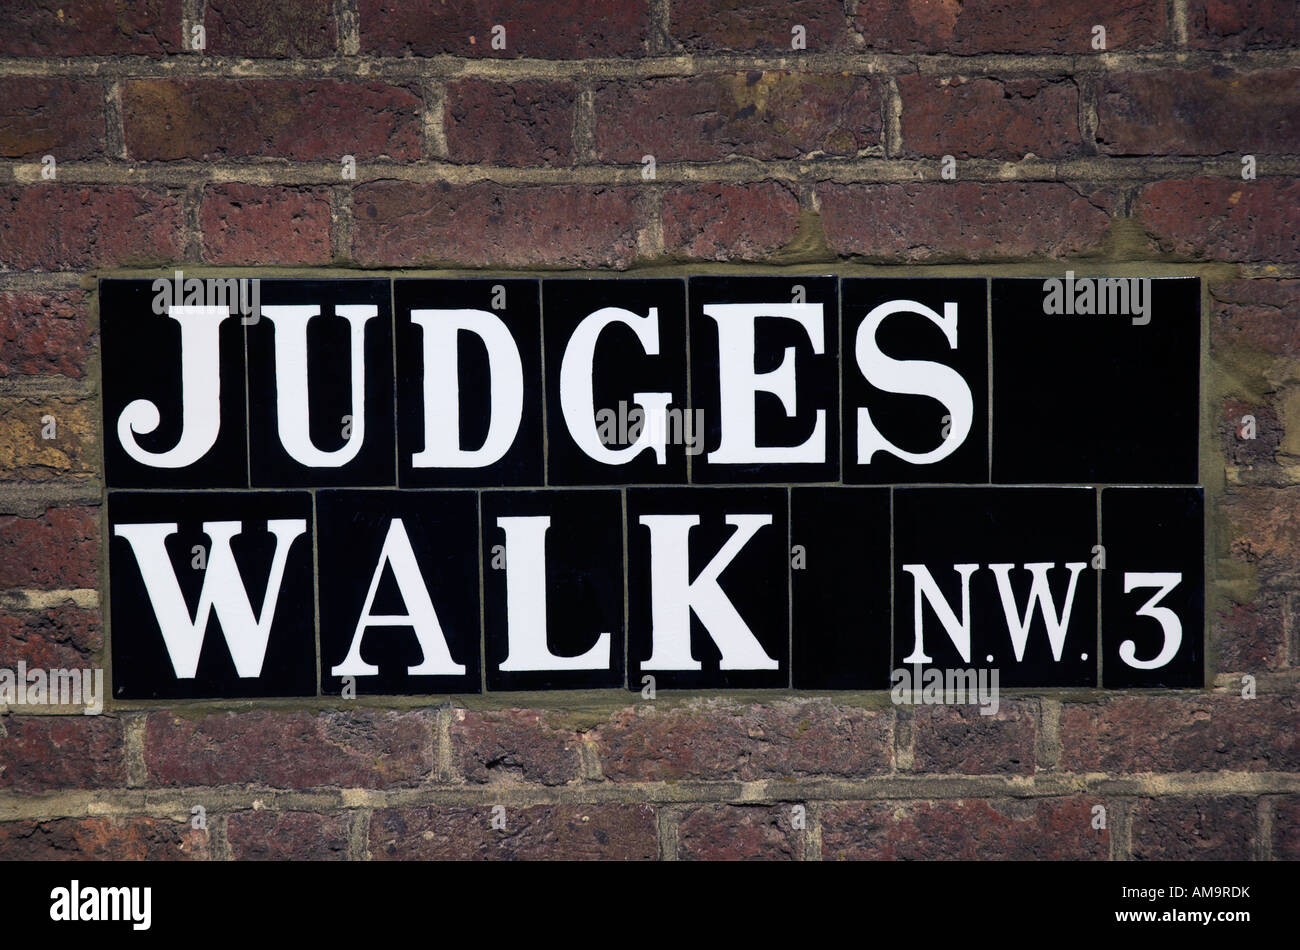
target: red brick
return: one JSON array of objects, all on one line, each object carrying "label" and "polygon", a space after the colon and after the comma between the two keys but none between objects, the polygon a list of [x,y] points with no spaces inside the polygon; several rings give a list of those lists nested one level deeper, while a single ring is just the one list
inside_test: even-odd
[{"label": "red brick", "polygon": [[797,24],[804,27],[807,53],[816,53],[851,48],[852,36],[842,3],[837,0],[692,0],[669,0],[669,30],[673,39],[689,52],[707,52],[721,50],[751,50],[781,51],[800,56],[801,51],[792,50],[793,29]]},{"label": "red brick", "polygon": [[486,783],[511,777],[544,785],[559,785],[578,778],[580,774],[579,739],[574,731],[551,727],[539,712],[517,709],[483,712],[457,709],[451,724],[452,754],[457,766],[469,782]]},{"label": "red brick", "polygon": [[[385,0],[360,0],[361,52],[366,53],[427,56],[445,53],[466,57],[571,59],[592,57],[621,58],[646,54],[650,22],[648,0],[535,0],[526,4],[505,0],[445,0],[424,4]],[[496,25],[505,26],[505,49],[493,49],[491,29]]]},{"label": "red brick", "polygon": [[15,159],[39,159],[48,153],[60,161],[97,157],[103,154],[105,146],[104,93],[101,84],[60,79],[43,79],[27,77],[0,77],[0,157]]},{"label": "red brick", "polygon": [[142,0],[128,4],[118,0],[80,0],[76,4],[64,0],[6,0],[0,7],[0,55],[15,56],[147,55],[156,57],[181,51],[182,0]]},{"label": "red brick", "polygon": [[1288,378],[1292,365],[1300,361],[1300,280],[1249,279],[1212,282],[1209,286],[1211,316],[1210,329],[1211,354],[1216,363],[1227,362],[1235,365],[1243,362],[1239,349],[1271,355],[1279,364],[1267,378],[1268,385],[1279,385]]},{"label": "red brick", "polygon": [[98,527],[98,509],[90,507],[50,508],[40,517],[0,516],[0,588],[72,589],[97,587]]},{"label": "red brick", "polygon": [[204,23],[206,31],[207,52],[216,55],[280,58],[318,57],[331,55],[338,49],[333,0],[207,0]]},{"label": "red brick", "polygon": [[1065,771],[1121,774],[1139,772],[1197,772],[1225,770],[1287,772],[1300,769],[1300,715],[1295,698],[1262,695],[1250,700],[1235,693],[1219,695],[1119,697],[1092,704],[1067,704],[1060,717],[1060,753],[1058,767]]},{"label": "red brick", "polygon": [[43,610],[21,611],[0,614],[0,669],[14,669],[20,659],[30,668],[51,669],[92,666],[94,657],[102,648],[102,624],[99,611],[66,606]]},{"label": "red brick", "polygon": [[1224,532],[1232,559],[1251,566],[1259,582],[1267,586],[1291,588],[1295,586],[1295,567],[1300,561],[1300,488],[1276,488],[1261,486],[1234,486],[1224,497],[1221,504],[1229,522]]},{"label": "red brick", "polygon": [[86,306],[86,295],[80,290],[46,292],[0,292],[0,376],[25,375],[85,377],[93,332]]},{"label": "red brick", "polygon": [[970,54],[984,52],[1018,52],[1097,53],[1092,48],[1092,25],[1104,25],[1108,50],[1130,50],[1162,46],[1165,32],[1165,4],[1148,0],[1027,0],[1017,3],[994,0],[858,0],[855,24],[868,49],[903,52],[922,51]]},{"label": "red brick", "polygon": [[1250,182],[1231,178],[1199,178],[1188,180],[1166,180],[1146,186],[1137,198],[1135,212],[1155,247],[1180,258],[1237,261],[1300,261],[1300,178],[1261,178]]},{"label": "red brick", "polygon": [[978,706],[915,706],[914,729],[914,772],[970,774],[1032,774],[1035,770],[1036,721],[1032,705],[1019,701],[1002,700],[997,713],[989,716],[982,715]]},{"label": "red brick", "polygon": [[492,807],[420,807],[375,810],[370,823],[370,852],[373,860],[457,860],[482,859],[531,860],[653,860],[658,856],[657,823],[654,808],[648,804],[544,805],[524,808],[505,806],[506,830],[491,829]]},{"label": "red brick", "polygon": [[151,79],[126,82],[122,94],[124,132],[129,155],[139,160],[222,159],[247,156],[284,158],[300,161],[338,158],[351,154],[359,160],[376,158],[415,159],[420,157],[422,99],[408,88],[377,82],[364,83],[329,80],[293,80]]},{"label": "red brick", "polygon": [[1110,829],[1094,829],[1092,808],[1101,802],[1094,798],[1070,797],[1045,799],[838,803],[823,807],[821,823],[823,860],[1106,860],[1110,853]]},{"label": "red brick", "polygon": [[0,722],[0,788],[21,792],[40,792],[62,788],[102,788],[125,784],[126,777],[123,756],[123,730],[120,720],[100,715],[55,716],[51,715],[21,716],[9,715]]},{"label": "red brick", "polygon": [[876,82],[844,73],[820,74],[754,70],[746,73],[719,73],[693,77],[650,80],[634,84],[608,83],[598,87],[594,96],[596,120],[595,145],[597,155],[604,161],[639,163],[647,153],[659,161],[717,161],[737,156],[771,159],[794,158],[810,154],[853,155],[880,142],[882,123],[882,97]]},{"label": "red brick", "polygon": [[[1276,455],[1285,433],[1275,407],[1265,402],[1245,401],[1233,397],[1222,404],[1218,430],[1225,459],[1231,464],[1250,468],[1277,467]],[[1255,417],[1255,437],[1243,438],[1243,420],[1247,415]]]},{"label": "red brick", "polygon": [[503,186],[490,181],[463,186],[382,182],[356,188],[354,199],[354,257],[364,265],[385,266],[444,263],[475,267],[627,267],[637,256],[637,237],[644,220],[636,188],[597,186]]},{"label": "red brick", "polygon": [[752,184],[693,185],[675,188],[663,195],[661,215],[666,253],[694,260],[723,261],[762,261],[792,240],[798,229],[800,212],[798,199],[790,187],[782,183],[769,181]]},{"label": "red brick", "polygon": [[324,187],[306,188],[266,187],[232,183],[208,187],[204,195],[200,215],[205,260],[213,263],[243,265],[296,265],[329,263],[332,254],[330,192]]},{"label": "red brick", "polygon": [[901,127],[905,155],[1020,159],[1031,153],[1041,158],[1062,158],[1078,155],[1080,148],[1078,89],[1071,79],[1038,79],[954,78],[907,74],[897,80],[902,106]]},{"label": "red brick", "polygon": [[322,786],[385,788],[418,784],[428,776],[432,766],[433,718],[425,712],[396,712],[312,713],[263,710],[237,714],[217,714],[191,720],[163,712],[149,715],[146,726],[145,761],[152,785],[200,785],[253,784],[284,788],[304,788]]},{"label": "red brick", "polygon": [[1010,183],[942,182],[917,184],[855,185],[826,184],[818,187],[823,225],[831,248],[838,254],[901,261],[983,260],[1069,257],[1098,247],[1109,231],[1111,200],[1104,192],[1084,193],[1063,183]]},{"label": "red brick", "polygon": [[1098,148],[1112,155],[1206,155],[1256,153],[1290,153],[1300,138],[1300,69],[1241,73],[1224,68],[1146,73],[1105,74],[1098,86]]},{"label": "red brick", "polygon": [[25,821],[0,824],[0,853],[8,860],[109,860],[113,861],[210,860],[210,842],[207,830],[194,830],[188,822],[149,818],[102,818],[72,819],[68,818],[41,822]]},{"label": "red brick", "polygon": [[619,713],[595,730],[594,738],[606,778],[621,781],[707,780],[712,779],[751,780],[808,776],[859,776],[889,772],[892,762],[892,714],[835,705],[824,701],[776,702],[765,705],[733,705],[714,701],[661,710],[641,705]]},{"label": "red brick", "polygon": [[1276,860],[1300,860],[1300,794],[1277,798],[1273,814],[1272,857]]},{"label": "red brick", "polygon": [[1195,48],[1219,50],[1236,50],[1265,47],[1283,47],[1300,45],[1300,9],[1293,0],[1252,0],[1248,5],[1236,0],[1188,0],[1187,13],[1188,45]]},{"label": "red brick", "polygon": [[275,812],[256,810],[237,812],[227,818],[227,834],[232,858],[236,860],[275,860],[314,861],[347,859],[349,820],[346,814],[319,814],[307,812]]},{"label": "red brick", "polygon": [[1189,861],[1194,860],[1251,860],[1254,850],[1256,799],[1242,797],[1199,797],[1142,799],[1134,804],[1131,816],[1131,851],[1134,860]]},{"label": "red brick", "polygon": [[167,192],[128,186],[41,185],[0,187],[0,267],[21,270],[78,270],[101,266],[146,265],[175,260],[182,256],[182,214],[179,200]]},{"label": "red brick", "polygon": [[448,86],[446,110],[446,134],[449,157],[452,161],[493,163],[507,166],[564,165],[573,161],[573,135],[576,94],[572,85],[539,81],[503,83],[469,79]]},{"label": "red brick", "polygon": [[1293,628],[1300,627],[1300,614],[1290,595],[1283,593],[1261,594],[1256,603],[1244,605],[1233,604],[1218,612],[1211,637],[1217,646],[1219,672],[1248,673],[1262,670],[1282,668],[1288,665],[1288,624]]},{"label": "red brick", "polygon": [[793,806],[786,804],[771,806],[700,805],[689,809],[679,819],[678,831],[679,858],[686,860],[719,861],[762,860],[802,860],[804,853],[806,832],[792,828]]}]

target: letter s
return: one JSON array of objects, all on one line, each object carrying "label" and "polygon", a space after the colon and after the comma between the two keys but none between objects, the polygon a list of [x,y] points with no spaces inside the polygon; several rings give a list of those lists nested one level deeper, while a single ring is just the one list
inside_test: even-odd
[{"label": "letter s", "polygon": [[961,375],[951,367],[935,362],[919,360],[896,360],[883,354],[876,343],[876,334],[884,319],[895,313],[915,313],[930,319],[943,331],[951,349],[957,348],[957,303],[946,301],[942,315],[918,302],[909,300],[893,300],[879,305],[867,314],[856,333],[855,356],[860,370],[869,382],[887,392],[930,396],[943,404],[951,418],[950,436],[932,451],[918,453],[910,452],[891,443],[879,432],[865,407],[857,408],[857,462],[868,465],[876,451],[885,451],[913,464],[933,464],[946,458],[962,445],[971,430],[974,412],[972,392]]}]

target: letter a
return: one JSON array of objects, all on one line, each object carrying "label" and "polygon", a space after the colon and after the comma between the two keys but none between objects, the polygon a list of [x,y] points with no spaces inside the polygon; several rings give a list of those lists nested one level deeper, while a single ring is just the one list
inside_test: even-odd
[{"label": "letter a", "polygon": [[[423,656],[422,663],[407,668],[408,675],[445,675],[464,674],[467,668],[452,659],[439,621],[421,574],[402,519],[394,517],[390,524],[354,634],[348,654],[343,663],[331,668],[331,676],[362,676],[379,674],[378,666],[365,663],[361,656],[361,644],[365,631],[372,626],[408,626],[413,628]],[[370,612],[386,565],[391,567],[409,613],[398,615],[375,615]]]}]

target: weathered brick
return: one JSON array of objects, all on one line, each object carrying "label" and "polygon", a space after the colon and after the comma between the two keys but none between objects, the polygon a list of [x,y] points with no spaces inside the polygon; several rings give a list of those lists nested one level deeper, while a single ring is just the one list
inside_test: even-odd
[{"label": "weathered brick", "polygon": [[505,831],[491,829],[491,807],[422,807],[375,810],[370,822],[370,852],[373,860],[456,860],[481,859],[534,860],[654,860],[658,851],[656,813],[649,804],[544,805],[524,808],[505,807]]},{"label": "weathered brick", "polygon": [[23,821],[0,824],[0,853],[8,860],[110,860],[115,861],[210,860],[210,841],[208,831],[192,829],[190,822],[138,817],[134,818],[112,818],[62,819],[46,821]]},{"label": "weathered brick", "polygon": [[227,818],[226,830],[232,858],[236,860],[275,860],[314,861],[347,859],[349,820],[346,814],[319,814],[308,812],[272,812],[265,810],[235,812]]},{"label": "weathered brick", "polygon": [[1147,0],[1026,0],[1017,4],[998,0],[858,0],[854,24],[868,49],[901,52],[924,51],[969,54],[984,52],[1023,52],[1094,53],[1092,25],[1105,26],[1107,50],[1130,50],[1162,46],[1166,19],[1165,4]]},{"label": "weathered brick", "polygon": [[1236,694],[1216,695],[1119,697],[1092,704],[1066,704],[1062,710],[1059,729],[1061,750],[1057,767],[1065,771],[1121,774],[1137,772],[1198,772],[1224,770],[1289,772],[1300,768],[1300,714],[1295,697],[1262,695],[1250,701]]},{"label": "weathered brick", "polygon": [[[1277,468],[1279,454],[1290,456],[1300,454],[1300,426],[1285,426],[1300,413],[1300,390],[1293,384],[1293,367],[1300,358],[1300,281],[1253,279],[1210,283],[1210,354],[1231,394],[1223,401],[1218,432],[1225,457],[1231,464],[1251,469]],[[1242,438],[1242,418],[1248,414],[1255,417],[1255,438]]]},{"label": "weathered brick", "polygon": [[850,48],[853,41],[843,4],[834,0],[688,0],[670,0],[669,31],[674,41],[689,52],[705,52],[723,50],[792,52],[793,30],[795,26],[803,26],[807,53],[815,53]]},{"label": "weathered brick", "polygon": [[[378,54],[427,56],[445,53],[466,57],[571,59],[592,57],[621,58],[646,54],[650,24],[648,0],[538,0],[525,4],[504,0],[442,0],[436,3],[411,3],[398,0],[360,0],[361,51]],[[505,49],[492,49],[492,27],[505,26]]]},{"label": "weathered brick", "polygon": [[1032,774],[1035,770],[1036,723],[1033,706],[1027,702],[1002,700],[997,712],[989,716],[982,715],[978,706],[915,706],[914,726],[914,771],[925,772],[971,774]]},{"label": "weathered brick", "polygon": [[606,779],[623,781],[654,781],[692,779],[751,780],[819,775],[848,776],[888,773],[892,763],[892,714],[841,706],[821,701],[779,702],[763,705],[736,705],[710,700],[663,711],[639,706],[616,714],[593,733]]},{"label": "weathered brick", "polygon": [[706,184],[677,187],[665,193],[661,205],[662,227],[666,252],[693,260],[724,261],[734,260],[761,261],[791,241],[798,230],[800,213],[798,198],[788,185],[768,181],[751,184]]},{"label": "weathered brick", "polygon": [[1253,0],[1248,5],[1235,0],[1188,0],[1187,9],[1188,45],[1195,48],[1219,50],[1237,50],[1254,48],[1300,46],[1300,9],[1293,0]]},{"label": "weathered brick", "polygon": [[149,79],[126,82],[122,94],[124,132],[129,155],[139,160],[217,160],[244,156],[275,157],[304,161],[354,156],[359,160],[378,158],[415,159],[420,157],[422,99],[410,89],[396,85],[328,80]]},{"label": "weathered brick", "polygon": [[1183,259],[1288,262],[1300,261],[1300,178],[1261,178],[1250,182],[1225,178],[1199,178],[1156,182],[1143,188],[1135,203],[1135,212],[1156,249]]},{"label": "weathered brick", "polygon": [[905,155],[1020,159],[1031,153],[1040,158],[1064,158],[1079,154],[1080,142],[1077,86],[1071,79],[1017,79],[938,77],[927,75],[904,75],[897,80],[902,105],[901,128]]},{"label": "weathered brick", "polygon": [[38,160],[48,153],[60,161],[101,157],[105,148],[104,92],[100,83],[27,77],[0,77],[0,158]]},{"label": "weathered brick", "polygon": [[510,777],[544,785],[559,785],[578,778],[580,774],[579,737],[571,730],[552,728],[541,714],[531,710],[513,709],[483,712],[457,709],[450,730],[454,762],[468,781],[482,784]]},{"label": "weathered brick", "polygon": [[1300,70],[1281,70],[1241,73],[1224,68],[1136,73],[1104,74],[1097,88],[1098,109],[1097,146],[1104,153],[1116,155],[1203,155],[1292,152],[1300,135]]},{"label": "weathered brick", "polygon": [[1021,800],[970,800],[902,802],[852,802],[827,805],[821,810],[823,860],[1103,860],[1109,857],[1110,829],[1093,829],[1093,806],[1102,803],[1095,798],[1075,797]]},{"label": "weathered brick", "polygon": [[1295,564],[1300,563],[1300,500],[1300,488],[1276,488],[1261,486],[1234,486],[1223,496],[1222,507],[1228,521],[1226,536],[1231,557],[1252,567],[1259,581],[1267,586],[1292,588],[1296,586]]},{"label": "weathered brick", "polygon": [[[1291,368],[1300,360],[1300,280],[1251,279],[1212,282],[1209,286],[1210,304],[1210,351],[1215,362],[1230,364],[1236,376],[1246,373],[1262,376],[1263,386],[1277,387],[1289,378]],[[1259,362],[1258,356],[1271,357],[1272,362]]]},{"label": "weathered brick", "polygon": [[459,187],[443,184],[375,183],[357,188],[354,197],[354,255],[361,264],[377,266],[445,263],[476,267],[626,267],[635,259],[644,217],[635,188],[598,186],[503,186],[490,181]]},{"label": "weathered brick", "polygon": [[810,154],[853,155],[880,142],[883,106],[879,86],[872,80],[844,73],[799,73],[755,70],[744,73],[716,73],[693,77],[649,80],[634,84],[615,82],[599,85],[594,94],[596,121],[595,146],[598,157],[606,161],[637,163],[648,153],[658,161],[717,161],[736,156],[770,159],[793,158]]},{"label": "weathered brick", "polygon": [[[1284,430],[1275,407],[1267,402],[1246,401],[1233,398],[1223,402],[1218,428],[1224,456],[1230,464],[1250,468],[1277,467],[1276,456],[1283,440]],[[1248,416],[1255,418],[1255,434],[1247,439],[1244,419]]]},{"label": "weathered brick", "polygon": [[207,0],[205,18],[207,52],[218,55],[283,58],[321,57],[333,54],[338,47],[333,0]]},{"label": "weathered brick", "polygon": [[98,525],[98,509],[90,507],[50,508],[41,517],[0,516],[0,588],[71,589],[97,587]]},{"label": "weathered brick", "polygon": [[432,768],[433,716],[423,711],[401,712],[308,713],[261,710],[244,713],[219,714],[190,719],[163,712],[150,714],[146,722],[145,762],[152,785],[206,785],[253,784],[284,788],[327,786],[384,788],[419,784]]},{"label": "weathered brick", "polygon": [[1133,805],[1130,817],[1133,860],[1251,860],[1253,853],[1256,822],[1256,799],[1236,796],[1226,797],[1197,796],[1188,798],[1174,797],[1141,800]]},{"label": "weathered brick", "polygon": [[99,611],[69,606],[62,606],[41,610],[0,613],[0,669],[14,669],[20,659],[30,668],[54,669],[92,666],[95,655],[102,649],[102,623]]},{"label": "weathered brick", "polygon": [[949,183],[848,185],[825,184],[818,187],[822,220],[829,244],[836,253],[897,261],[983,260],[1060,258],[1079,254],[1099,246],[1109,231],[1111,199],[1105,192],[1083,192],[1070,185],[1054,183],[955,182]]},{"label": "weathered brick", "polygon": [[[0,471],[6,472],[10,478],[20,477],[32,480],[45,480],[68,476],[88,476],[97,473],[99,463],[97,406],[89,398],[65,397],[0,399]],[[46,438],[46,427],[51,416],[54,421],[53,438]]]},{"label": "weathered brick", "polygon": [[506,84],[469,78],[449,85],[446,98],[446,136],[449,159],[460,162],[483,162],[510,166],[565,165],[573,161],[573,135],[576,92],[571,84],[524,80]]},{"label": "weathered brick", "polygon": [[86,296],[80,289],[48,292],[0,292],[0,376],[26,375],[84,377],[87,371],[93,330],[86,306]]},{"label": "weathered brick", "polygon": [[15,56],[147,55],[155,57],[182,51],[182,0],[142,0],[128,4],[118,0],[80,0],[75,4],[62,0],[6,0],[0,7],[0,55]]},{"label": "weathered brick", "polygon": [[41,792],[62,788],[101,788],[125,784],[122,725],[116,718],[100,715],[87,716],[11,715],[0,720],[0,788],[21,792]]},{"label": "weathered brick", "polygon": [[771,806],[742,806],[709,804],[689,808],[679,819],[678,832],[679,858],[686,860],[721,861],[754,860],[802,860],[807,834],[792,827],[793,806],[786,804]]},{"label": "weathered brick", "polygon": [[308,188],[264,187],[232,183],[208,187],[199,212],[205,260],[215,263],[243,265],[264,264],[289,265],[326,264],[332,259],[330,191],[325,187]]},{"label": "weathered brick", "polygon": [[18,270],[79,270],[99,266],[145,265],[178,259],[182,252],[182,214],[179,199],[163,191],[139,187],[41,184],[0,188],[0,267]]},{"label": "weathered brick", "polygon": [[1274,807],[1272,823],[1273,827],[1272,856],[1275,860],[1300,860],[1300,794],[1278,798]]},{"label": "weathered brick", "polygon": [[1218,651],[1218,668],[1219,672],[1246,673],[1288,666],[1288,627],[1300,629],[1300,615],[1294,595],[1277,592],[1263,593],[1254,604],[1231,604],[1219,612],[1211,633]]}]

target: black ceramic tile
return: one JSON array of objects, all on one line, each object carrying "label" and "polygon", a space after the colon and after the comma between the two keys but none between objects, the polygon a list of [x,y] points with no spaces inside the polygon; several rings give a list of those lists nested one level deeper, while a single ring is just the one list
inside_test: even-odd
[{"label": "black ceramic tile", "polygon": [[[186,314],[182,320],[171,315],[169,302],[176,298],[174,281],[131,280],[100,280],[100,322],[106,480],[110,487],[167,488],[246,487],[248,483],[246,456],[243,329],[239,309],[219,322]],[[190,327],[193,386],[183,387],[183,326]],[[185,417],[186,398],[193,405],[188,423]],[[218,423],[216,433],[207,432],[205,426]],[[202,302],[216,302],[206,294],[206,283]],[[216,323],[214,346],[211,328]]]},{"label": "black ceramic tile", "polygon": [[[114,492],[109,495],[112,671],[116,699],[305,696],[316,693],[311,497],[305,492],[250,493]],[[202,604],[208,604],[206,626],[198,626]]]},{"label": "black ceramic tile", "polygon": [[692,422],[704,433],[702,444],[697,441],[691,458],[691,481],[700,483],[827,482],[839,481],[839,432],[838,296],[835,276],[792,276],[774,277],[694,277],[689,282]]},{"label": "black ceramic tile", "polygon": [[[472,491],[320,491],[316,498],[318,541],[322,693],[338,697],[344,687],[343,676],[355,677],[356,694],[480,693],[480,617],[477,498]],[[361,629],[362,617],[375,618]]]},{"label": "black ceramic tile", "polygon": [[[250,413],[250,445],[252,484],[258,487],[395,486],[393,349],[390,281],[377,279],[287,280],[261,281],[262,318],[247,327]],[[362,411],[357,413],[353,398],[352,327],[360,328],[364,384],[357,387]],[[303,321],[275,307],[311,307],[317,313],[305,322],[306,378],[304,382],[300,361],[295,371],[289,357],[303,348]],[[295,386],[286,395],[286,407],[301,407],[302,400],[291,395],[305,386],[307,419],[280,418],[279,383]],[[357,308],[340,314],[339,307]]]},{"label": "black ceramic tile", "polygon": [[[1055,277],[1060,290],[1041,279],[994,279],[992,285],[993,391],[993,481],[1002,483],[1097,482],[1188,484],[1197,482],[1200,330],[1200,295],[1198,278],[1127,280],[1122,284],[1143,302],[1145,313],[1074,314],[1048,313],[1062,300],[1079,300],[1089,285],[1096,300],[1097,281],[1075,281],[1073,296],[1064,277]],[[1107,310],[1115,310],[1107,291]]]},{"label": "black ceramic tile", "polygon": [[844,488],[796,487],[791,490],[791,576],[793,635],[792,670],[795,689],[881,689],[889,687],[891,628],[890,595],[890,500],[887,488]]},{"label": "black ceramic tile", "polygon": [[540,689],[621,687],[624,683],[624,632],[622,504],[619,491],[579,490],[518,492],[488,490],[481,493],[482,544],[487,685],[493,691]]},{"label": "black ceramic tile", "polygon": [[[656,431],[634,397],[638,392],[667,403],[669,419],[683,420],[686,409],[685,281],[678,279],[551,279],[542,283],[548,470],[548,485],[593,485],[685,482],[687,473],[685,446],[672,440],[673,425],[665,425],[663,463],[650,445]],[[647,443],[638,452],[627,451],[639,438]],[[592,315],[607,308],[619,310],[596,317]],[[592,344],[591,333],[604,324]],[[622,453],[619,459],[606,459],[611,453]],[[564,374],[567,358],[570,374]]]},{"label": "black ceramic tile", "polygon": [[[894,492],[894,662],[896,669],[929,657],[922,665],[946,669],[997,668],[1000,687],[1095,686],[1097,682],[1097,575],[1092,566],[1097,536],[1096,492],[1090,488],[899,488]],[[962,574],[969,578],[969,651],[964,656],[946,629],[928,595],[921,607],[923,651],[916,654],[916,619],[918,592],[930,577],[958,626],[963,620]],[[1046,577],[1052,604],[1032,597],[1036,577]],[[998,574],[990,565],[1012,565],[1000,572],[1007,580],[1014,603],[1004,601]],[[1044,608],[1050,610],[1063,637],[1054,648]],[[1020,625],[1029,616],[1027,636],[1017,645]],[[1053,565],[1047,569],[1030,570],[1028,564]],[[1068,597],[1073,573],[1075,577],[1073,598]]]},{"label": "black ceramic tile", "polygon": [[779,688],[789,686],[789,638],[788,593],[790,558],[786,489],[647,488],[627,490],[629,633],[629,688],[642,691],[646,674],[654,677],[655,688]]},{"label": "black ceramic tile", "polygon": [[841,282],[843,317],[843,388],[844,482],[864,484],[907,483],[979,483],[988,482],[988,440],[987,285],[984,279],[845,278]]},{"label": "black ceramic tile", "polygon": [[[395,280],[394,287],[397,332],[399,472],[402,486],[430,487],[543,485],[543,467],[539,281],[530,279],[482,279]],[[432,387],[434,404],[425,405],[425,387]],[[432,446],[427,442],[426,426],[433,430]],[[426,373],[427,349],[433,360]]]},{"label": "black ceramic tile", "polygon": [[1204,544],[1203,491],[1199,488],[1107,488],[1102,492],[1102,537],[1107,559],[1102,588],[1103,683],[1107,687],[1201,687],[1204,679]]}]

